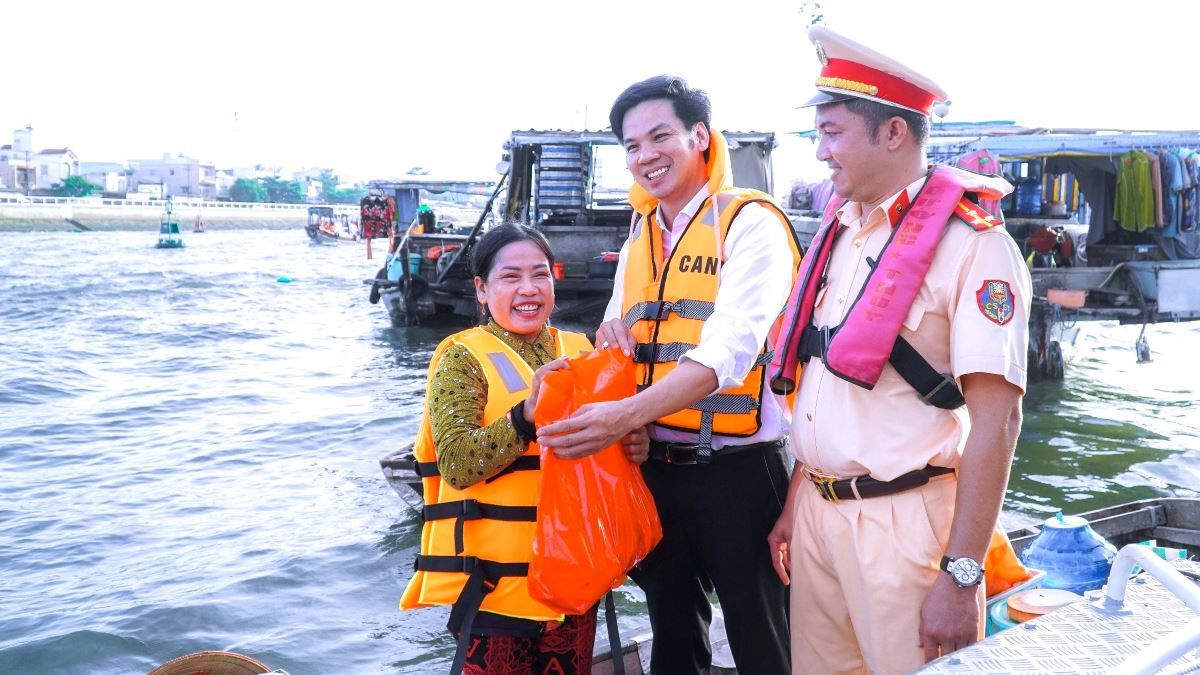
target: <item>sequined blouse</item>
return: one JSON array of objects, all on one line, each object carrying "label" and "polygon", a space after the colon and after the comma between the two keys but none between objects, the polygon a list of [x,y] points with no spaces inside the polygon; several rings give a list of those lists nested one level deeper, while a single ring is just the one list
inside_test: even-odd
[{"label": "sequined blouse", "polygon": [[[429,406],[430,420],[440,475],[458,490],[498,474],[526,451],[526,444],[520,440],[507,414],[486,426],[482,425],[488,391],[487,382],[480,365],[464,346],[456,345],[446,350],[431,379]],[[490,320],[486,328],[511,348],[534,370],[555,358],[554,341],[545,327],[531,344]]]}]

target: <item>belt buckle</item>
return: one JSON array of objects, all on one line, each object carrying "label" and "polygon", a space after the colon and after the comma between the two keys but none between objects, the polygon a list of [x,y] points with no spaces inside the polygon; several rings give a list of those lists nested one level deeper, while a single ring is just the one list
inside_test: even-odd
[{"label": "belt buckle", "polygon": [[803,468],[808,477],[817,487],[822,498],[827,501],[834,502],[841,501],[834,489],[834,485],[839,479],[834,475],[815,470],[805,465]]},{"label": "belt buckle", "polygon": [[[670,443],[666,445],[666,463],[680,465],[694,465],[698,463],[698,446],[694,444],[688,444]],[[682,454],[682,458],[676,454],[678,452]]]}]

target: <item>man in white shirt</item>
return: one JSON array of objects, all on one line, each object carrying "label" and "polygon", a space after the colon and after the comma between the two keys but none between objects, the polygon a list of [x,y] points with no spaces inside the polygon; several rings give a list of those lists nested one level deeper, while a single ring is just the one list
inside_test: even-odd
[{"label": "man in white shirt", "polygon": [[707,96],[677,77],[659,76],[632,85],[616,99],[609,119],[624,147],[635,184],[629,193],[635,220],[620,255],[613,295],[595,340],[600,348],[617,348],[634,357],[640,392],[625,400],[584,406],[571,417],[539,429],[539,442],[561,457],[579,457],[596,452],[640,426],[650,424],[651,458],[641,469],[656,500],[664,534],[661,544],[630,574],[645,591],[654,635],[650,670],[657,673],[708,673],[710,665],[708,593],[715,589],[723,611],[731,650],[740,673],[784,673],[788,668],[786,589],[774,574],[766,537],[781,511],[788,477],[784,454],[789,421],[784,405],[764,386],[769,337],[789,294],[801,253],[789,221],[765,193],[733,187],[728,151],[721,133],[710,128],[711,107]]}]

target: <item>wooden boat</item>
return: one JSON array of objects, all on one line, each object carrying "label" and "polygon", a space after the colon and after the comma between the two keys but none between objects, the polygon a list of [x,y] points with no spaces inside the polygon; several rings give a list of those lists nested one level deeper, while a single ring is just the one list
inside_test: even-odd
[{"label": "wooden boat", "polygon": [[[1200,553],[1200,498],[1160,498],[1132,502],[1079,514],[1088,520],[1094,530],[1118,548],[1154,539],[1159,547],[1185,550],[1192,559]],[[960,662],[950,663],[948,657],[931,664],[929,672],[1014,672],[1014,665],[996,666],[1001,661],[980,662],[997,658],[992,652],[1015,654],[1032,668],[1028,672],[1056,672],[1062,669],[1049,662],[1038,663],[1036,657],[1005,643],[1020,636],[1015,633],[1004,640],[997,639],[963,651]],[[415,472],[415,462],[409,447],[390,454],[379,461],[386,479],[405,503],[418,512],[422,506],[421,483]],[[650,649],[653,637],[647,620],[642,620],[635,629],[623,631],[621,658],[629,675],[648,672]],[[714,606],[714,622],[710,632],[713,654],[712,673],[730,674],[736,672],[725,634],[719,606]],[[605,640],[598,638],[592,672],[597,675],[611,673],[613,656]],[[1008,534],[1016,550],[1021,551],[1039,532],[1037,525],[1012,529]],[[1034,621],[1045,621],[1059,612],[1054,612]],[[962,667],[975,658],[976,668]],[[1193,563],[1196,572],[1200,574],[1200,564]],[[1071,644],[1069,635],[1063,644]],[[1200,655],[1195,663],[1200,669]]]},{"label": "wooden boat", "polygon": [[313,206],[308,208],[308,221],[304,229],[313,243],[353,243],[359,241],[359,234],[352,228],[348,214],[337,214],[331,206]]},{"label": "wooden boat", "polygon": [[[611,254],[619,250],[628,233],[632,211],[627,199],[630,178],[616,137],[609,131],[527,131],[513,131],[498,169],[502,175],[475,226],[468,231],[402,232],[397,242],[400,261],[419,260],[419,267],[414,275],[406,264],[396,280],[383,276],[363,281],[380,297],[388,289],[395,289],[397,299],[387,304],[395,325],[407,325],[438,318],[463,320],[477,316],[473,282],[468,265],[471,248],[488,223],[504,220],[528,224],[545,234],[561,267],[561,277],[556,280],[556,306],[553,318],[557,325],[577,326],[594,330],[611,295],[616,264]],[[735,184],[772,193],[771,154],[776,142],[773,132],[724,132],[730,148]],[[398,206],[410,200],[411,185],[376,181],[371,188],[395,194]],[[806,242],[815,230],[815,219],[803,219],[797,230]],[[498,216],[492,216],[492,205],[500,204]]]}]

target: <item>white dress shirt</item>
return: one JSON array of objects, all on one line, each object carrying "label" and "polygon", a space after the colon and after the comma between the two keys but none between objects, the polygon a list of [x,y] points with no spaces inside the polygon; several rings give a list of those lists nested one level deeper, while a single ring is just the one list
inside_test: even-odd
[{"label": "white dress shirt", "polygon": [[[791,289],[793,262],[787,234],[781,227],[777,216],[759,204],[749,204],[740,211],[729,229],[724,245],[725,261],[719,273],[719,285],[713,313],[702,328],[699,344],[681,356],[679,362],[694,361],[713,370],[718,380],[718,391],[739,385],[751,370],[772,325],[783,309]],[[765,387],[760,430],[751,437],[713,436],[713,447],[718,450],[725,445],[739,445],[770,441],[786,437],[791,422],[786,403]],[[629,244],[628,238],[621,249],[611,298],[604,316],[605,322],[622,316],[623,284]],[[705,185],[671,222],[670,239],[673,247],[710,193]],[[657,440],[671,442],[695,442],[698,435],[651,425],[650,436]],[[660,207],[655,218],[660,223],[665,222]]]}]

